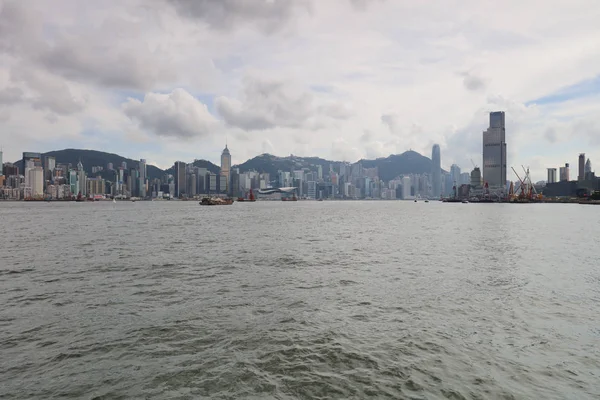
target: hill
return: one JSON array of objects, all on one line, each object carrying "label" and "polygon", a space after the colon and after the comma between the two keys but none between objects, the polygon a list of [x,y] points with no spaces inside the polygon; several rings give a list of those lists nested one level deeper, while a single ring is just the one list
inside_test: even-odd
[{"label": "hill", "polygon": [[432,163],[431,159],[420,154],[414,151],[407,151],[401,154],[391,155],[385,158],[378,158],[374,160],[360,160],[364,168],[370,168],[377,167],[381,180],[388,181],[402,174],[418,174],[431,173]]},{"label": "hill", "polygon": [[[372,168],[377,167],[381,179],[388,181],[402,174],[417,174],[430,173],[432,165],[430,159],[414,151],[408,151],[403,153],[373,160],[363,159],[359,161],[366,168]],[[239,168],[241,173],[251,170],[259,172],[266,172],[274,176],[279,170],[284,171],[291,171],[303,168],[308,168],[312,166],[321,165],[324,171],[328,171],[330,164],[339,162],[315,157],[300,157],[296,156],[280,157],[269,154],[262,154],[234,167]]]},{"label": "hill", "polygon": [[[194,160],[194,162],[192,163],[194,167],[202,168],[206,168],[209,172],[217,174],[221,173],[220,172],[220,167],[209,161],[205,160]],[[175,171],[174,166],[164,171],[164,173],[175,175]]]},{"label": "hill", "polygon": [[235,168],[239,168],[241,172],[251,171],[252,170],[263,173],[269,173],[271,176],[275,176],[279,170],[284,171],[290,171],[322,165],[324,171],[328,171],[330,164],[335,162],[316,157],[300,157],[296,156],[280,157],[265,153],[255,157],[241,164],[233,166]]}]

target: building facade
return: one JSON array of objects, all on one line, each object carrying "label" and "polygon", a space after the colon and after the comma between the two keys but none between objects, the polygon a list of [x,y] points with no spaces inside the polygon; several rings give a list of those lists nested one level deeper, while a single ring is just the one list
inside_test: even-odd
[{"label": "building facade", "polygon": [[225,177],[225,188],[221,188],[221,191],[228,193],[230,193],[229,183],[230,183],[231,160],[231,155],[227,145],[226,146],[221,155],[221,175]]},{"label": "building facade", "polygon": [[441,156],[440,147],[438,144],[434,144],[432,150],[432,155],[431,188],[432,197],[437,198],[441,196],[441,189],[442,185],[441,174]]},{"label": "building facade", "polygon": [[490,112],[490,124],[488,129],[483,132],[483,179],[492,188],[505,188],[506,184],[507,172],[505,120],[505,111]]},{"label": "building facade", "polygon": [[581,153],[580,155],[579,153],[578,164],[578,181],[581,181],[585,179],[585,153]]},{"label": "building facade", "polygon": [[547,184],[553,183],[557,182],[557,172],[556,168],[548,168],[547,171],[548,175],[547,176]]}]

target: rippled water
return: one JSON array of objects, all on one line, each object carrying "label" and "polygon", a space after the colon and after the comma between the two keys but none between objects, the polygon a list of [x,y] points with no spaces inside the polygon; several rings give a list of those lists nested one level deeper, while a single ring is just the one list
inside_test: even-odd
[{"label": "rippled water", "polygon": [[223,207],[201,207],[195,202],[0,204],[2,251],[0,264],[0,398],[15,399],[247,398],[266,399],[318,398],[505,399],[596,399],[600,397],[600,207],[569,205],[519,205],[388,202],[261,202]]}]

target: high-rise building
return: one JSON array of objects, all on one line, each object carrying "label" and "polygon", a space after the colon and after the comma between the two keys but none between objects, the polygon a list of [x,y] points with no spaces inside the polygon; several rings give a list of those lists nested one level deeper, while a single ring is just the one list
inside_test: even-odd
[{"label": "high-rise building", "polygon": [[307,184],[307,198],[312,200],[316,199],[316,195],[317,185],[315,181],[308,181]]},{"label": "high-rise building", "polygon": [[51,181],[53,177],[53,173],[55,168],[56,168],[56,158],[52,156],[46,156],[44,159],[44,166],[45,178],[44,176],[45,181]]},{"label": "high-rise building", "polygon": [[578,181],[583,181],[585,178],[585,153],[581,153],[579,154],[578,163]]},{"label": "high-rise building", "polygon": [[566,163],[564,167],[560,167],[559,171],[560,175],[560,180],[561,182],[570,180],[570,168],[569,163]]},{"label": "high-rise building", "polygon": [[490,187],[495,188],[505,188],[506,184],[507,171],[505,127],[505,111],[490,112],[490,125],[488,129],[483,132],[483,177]]},{"label": "high-rise building", "polygon": [[86,175],[81,160],[80,160],[77,165],[77,178],[79,191],[84,197],[86,194]]},{"label": "high-rise building", "polygon": [[144,159],[140,159],[138,166],[138,185],[137,183],[138,195],[139,197],[144,198],[146,197],[146,183],[147,173],[146,160]]},{"label": "high-rise building", "polygon": [[453,164],[451,165],[450,174],[451,174],[453,183],[457,185],[460,185],[460,180],[461,170],[459,166],[455,164]]},{"label": "high-rise building", "polygon": [[322,165],[318,165],[317,168],[317,176],[319,181],[321,181],[323,178],[323,170]]},{"label": "high-rise building", "polygon": [[585,173],[591,173],[592,171],[592,165],[590,159],[588,158],[585,165]]},{"label": "high-rise building", "polygon": [[437,198],[441,196],[441,189],[442,185],[441,176],[441,160],[440,147],[438,144],[434,144],[432,150],[432,169],[431,173],[432,191],[432,197]]},{"label": "high-rise building", "polygon": [[27,168],[28,163],[32,163],[31,167],[29,168],[38,167],[43,167],[41,153],[31,152],[23,152],[23,169]]},{"label": "high-rise building", "polygon": [[473,188],[477,188],[481,187],[481,172],[479,167],[474,167],[474,168],[471,173],[470,180],[470,184]]},{"label": "high-rise building", "polygon": [[547,182],[548,184],[557,182],[556,177],[557,179],[557,172],[556,168],[548,168],[547,171]]},{"label": "high-rise building", "polygon": [[30,169],[28,169],[28,182],[31,189],[31,196],[34,198],[43,196],[44,192],[44,172],[43,168],[38,166]]},{"label": "high-rise building", "polygon": [[178,160],[175,164],[175,196],[178,198],[182,197],[183,195],[187,193],[186,182],[186,164]]},{"label": "high-rise building", "polygon": [[3,153],[1,149],[0,152],[0,175],[3,175]]},{"label": "high-rise building", "polygon": [[221,158],[221,175],[225,177],[226,187],[221,189],[222,192],[230,193],[229,186],[230,179],[231,161],[231,154],[226,144],[226,148],[222,151]]},{"label": "high-rise building", "polygon": [[410,177],[406,176],[405,175],[402,179],[402,198],[406,200],[410,198],[411,196],[411,181]]}]

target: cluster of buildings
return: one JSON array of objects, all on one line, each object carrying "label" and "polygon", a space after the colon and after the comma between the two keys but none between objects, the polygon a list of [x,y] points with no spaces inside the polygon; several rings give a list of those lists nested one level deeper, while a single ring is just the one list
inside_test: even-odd
[{"label": "cluster of buildings", "polygon": [[[489,128],[483,132],[482,148],[483,158],[482,170],[475,165],[471,172],[462,172],[458,165],[453,164],[448,172],[441,170],[441,147],[436,144],[432,147],[431,172],[419,174],[401,174],[386,182],[380,178],[378,168],[365,168],[362,163],[333,162],[327,165],[297,162],[304,167],[286,171],[280,170],[274,175],[261,171],[243,171],[232,167],[231,154],[227,146],[222,152],[220,168],[218,172],[179,161],[160,178],[148,178],[146,162],[143,158],[134,165],[128,166],[126,162],[116,167],[110,162],[105,166],[92,166],[90,177],[85,171],[81,161],[76,165],[58,163],[54,157],[42,157],[41,153],[25,152],[20,166],[12,163],[2,163],[2,154],[0,150],[0,198],[16,200],[40,199],[69,200],[80,197],[89,198],[195,198],[209,195],[216,196],[246,197],[250,191],[260,192],[272,188],[292,188],[300,199],[401,199],[486,196],[494,195],[505,198],[510,185],[507,176],[505,112],[492,112],[489,116]],[[548,168],[548,179],[543,190],[545,196],[571,196],[600,189],[600,182],[591,169],[591,162],[582,153],[579,157],[579,172],[577,181],[570,181],[569,164],[560,168],[558,176],[556,168]]]}]

